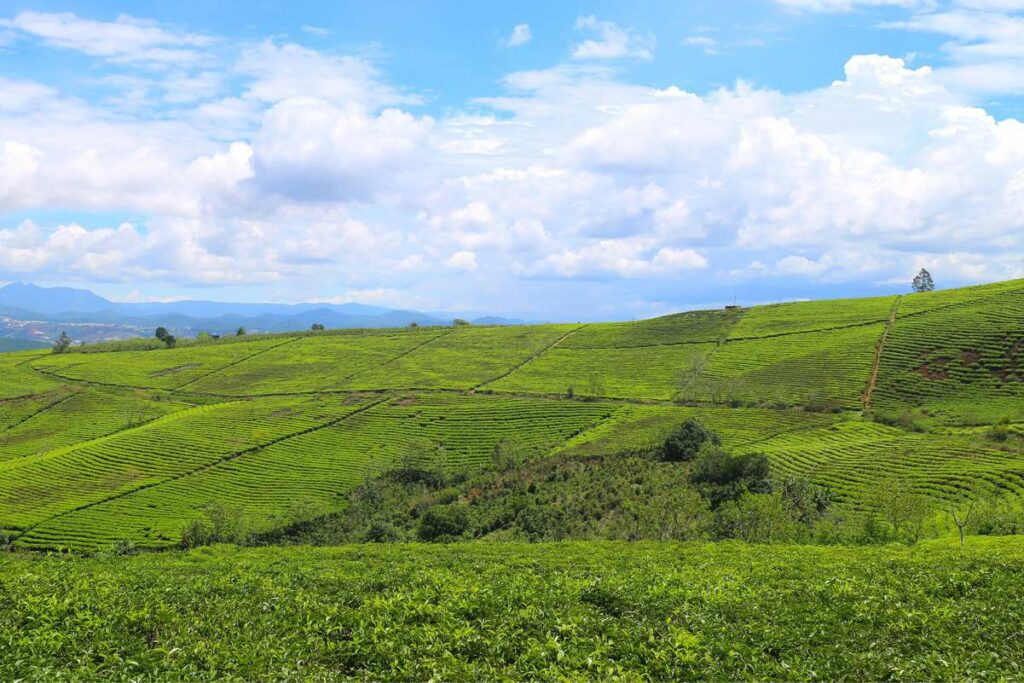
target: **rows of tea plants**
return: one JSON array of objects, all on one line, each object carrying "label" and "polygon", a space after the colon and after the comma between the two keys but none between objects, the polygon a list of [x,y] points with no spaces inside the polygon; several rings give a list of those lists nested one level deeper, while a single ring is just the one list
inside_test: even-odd
[{"label": "rows of tea plants", "polygon": [[384,389],[470,389],[502,376],[524,361],[541,352],[578,327],[574,325],[538,325],[532,326],[484,327],[456,327],[437,339],[391,361],[368,369],[338,383],[335,388],[359,390]]},{"label": "rows of tea plants", "polygon": [[291,339],[273,339],[246,343],[188,347],[166,349],[88,354],[73,353],[41,356],[31,364],[33,368],[56,378],[120,386],[173,389],[189,384],[213,372],[254,357],[279,345],[290,343]]},{"label": "rows of tea plants", "polygon": [[0,353],[0,400],[6,400],[22,397],[28,397],[56,389],[60,386],[59,382],[33,371],[30,366],[33,359],[41,357],[46,357],[35,351],[15,352]]},{"label": "rows of tea plants", "polygon": [[990,424],[1003,419],[1014,421],[1024,419],[1024,285],[1016,289],[999,291],[980,298],[961,301],[937,310],[913,314],[901,303],[900,313],[888,336],[880,364],[878,384],[871,405],[878,414],[896,417],[909,406],[931,421],[953,424]]},{"label": "rows of tea plants", "polygon": [[188,407],[188,404],[167,400],[136,390],[113,390],[105,388],[89,388],[54,392],[28,401],[13,402],[12,407],[24,408],[23,404],[34,406],[31,412],[15,411],[7,426],[0,424],[0,461],[8,460],[36,454],[100,437],[121,430],[135,427],[172,412]]},{"label": "rows of tea plants", "polygon": [[682,390],[681,397],[696,400],[708,400],[718,403],[752,403],[787,406],[798,405],[814,405],[821,409],[841,408],[857,409],[871,371],[875,345],[884,328],[879,324],[756,339],[732,340],[718,347],[710,357],[698,376]]},{"label": "rows of tea plants", "polygon": [[677,395],[688,371],[697,366],[714,348],[714,344],[678,344],[623,348],[574,349],[558,347],[551,349],[507,376],[484,386],[488,390],[597,397],[669,400]]},{"label": "rows of tea plants", "polygon": [[1015,538],[969,538],[964,550],[940,543],[862,548],[606,542],[543,544],[380,545],[247,549],[220,546],[189,552],[77,559],[0,554],[0,678],[7,680],[451,680],[1015,680],[1021,677],[1020,635],[1024,630],[1024,546]]},{"label": "rows of tea plants", "polygon": [[828,426],[840,419],[837,415],[825,413],[811,413],[800,410],[775,410],[751,408],[695,407],[656,405],[631,405],[622,406],[613,417],[569,442],[563,450],[567,453],[579,455],[600,455],[624,453],[651,454],[660,448],[671,431],[687,419],[696,418],[721,437],[725,445],[731,449],[752,446],[780,434]]},{"label": "rows of tea plants", "polygon": [[986,446],[975,439],[950,435],[914,433],[876,423],[847,421],[825,428],[790,432],[758,444],[756,450],[770,456],[777,475],[805,477],[832,490],[839,503],[852,510],[865,509],[887,485],[897,485],[930,498],[935,506],[969,497],[996,495],[1018,500],[1024,495],[1024,463],[1019,452],[999,450]]},{"label": "rows of tea plants", "polygon": [[271,399],[210,405],[178,411],[138,427],[90,441],[32,456],[0,462],[0,528],[18,530],[33,526],[47,519],[147,486],[151,486],[205,467],[246,450],[271,444],[287,436],[307,431],[346,414],[354,409],[352,402],[336,397],[327,399]]},{"label": "rows of tea plants", "polygon": [[179,478],[43,522],[16,540],[19,547],[95,549],[129,540],[141,547],[158,547],[176,544],[186,523],[200,515],[204,507],[212,503],[225,504],[243,515],[247,530],[264,531],[297,518],[334,511],[344,500],[344,495],[362,481],[396,465],[406,456],[415,458],[417,467],[436,468],[448,476],[489,466],[496,443],[514,441],[518,451],[538,457],[611,415],[618,407],[593,403],[453,395],[428,395],[386,400],[331,426],[297,436]]},{"label": "rows of tea plants", "polygon": [[582,349],[601,348],[638,347],[668,344],[715,342],[727,336],[742,314],[736,311],[695,311],[633,322],[588,324],[567,338],[560,348]]},{"label": "rows of tea plants", "polygon": [[897,297],[879,297],[873,298],[824,300],[758,306],[746,310],[729,332],[729,339],[746,339],[876,324],[887,321]]},{"label": "rows of tea plants", "polygon": [[445,330],[432,329],[421,331],[402,331],[391,334],[308,336],[280,345],[240,363],[234,364],[205,376],[187,387],[188,391],[205,392],[230,396],[259,395],[283,393],[306,393],[327,388],[337,388],[348,378],[382,365],[435,340],[441,335],[450,333]]}]

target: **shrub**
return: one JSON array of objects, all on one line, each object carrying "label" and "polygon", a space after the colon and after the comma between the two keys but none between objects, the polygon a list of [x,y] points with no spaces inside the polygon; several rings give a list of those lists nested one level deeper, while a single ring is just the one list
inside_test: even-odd
[{"label": "shrub", "polygon": [[468,530],[470,523],[470,515],[465,506],[458,504],[452,504],[443,506],[436,506],[429,509],[420,520],[418,535],[421,540],[432,542],[442,542],[454,540],[461,536]]},{"label": "shrub", "polygon": [[709,430],[697,419],[689,418],[672,431],[663,444],[662,455],[663,460],[675,462],[692,460],[706,443],[710,443],[715,446],[719,446],[721,441],[717,434]]},{"label": "shrub", "polygon": [[708,443],[700,451],[691,470],[691,480],[715,508],[726,501],[735,500],[745,493],[770,493],[772,489],[770,474],[770,462],[765,455],[752,453],[735,456],[731,455],[719,446]]}]

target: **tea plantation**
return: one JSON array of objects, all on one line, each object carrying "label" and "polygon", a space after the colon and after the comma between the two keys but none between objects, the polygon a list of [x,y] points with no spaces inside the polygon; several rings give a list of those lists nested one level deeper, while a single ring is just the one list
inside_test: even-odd
[{"label": "tea plantation", "polygon": [[0,675],[3,679],[402,680],[1018,680],[1022,675],[1024,546],[1018,539],[971,539],[964,551],[945,543],[857,548],[606,542],[546,544],[370,545],[329,548],[238,549],[223,545],[182,553],[86,558],[0,554]]},{"label": "tea plantation", "polygon": [[[323,331],[183,342],[171,349],[128,344],[0,354],[0,679],[108,678],[481,680],[486,679],[1018,679],[1024,676],[1021,536],[968,536],[962,548],[951,519],[982,500],[967,534],[1019,534],[1024,528],[1024,280],[895,297],[782,304],[739,310],[693,312],[628,323]],[[664,460],[666,438],[695,418],[740,462],[768,462],[775,489],[799,491],[830,509],[817,523],[780,522],[767,493],[716,508],[688,485],[681,463]],[[283,547],[170,549],[224,539],[207,532],[217,518],[233,530],[229,539]],[[287,545],[416,540],[483,540],[453,544]],[[814,545],[674,542],[696,537]],[[608,538],[663,540],[620,544]]]},{"label": "tea plantation", "polygon": [[185,527],[211,503],[230,503],[255,532],[338,511],[353,488],[415,452],[450,474],[486,470],[498,444],[514,442],[533,459],[557,453],[586,454],[650,452],[681,420],[696,416],[717,431],[733,451],[766,453],[777,477],[798,476],[829,488],[840,508],[856,514],[884,482],[894,479],[938,503],[954,502],[979,489],[1015,505],[1024,491],[1024,456],[1018,435],[1024,427],[1024,280],[991,285],[893,297],[783,304],[739,310],[694,312],[629,323],[337,331],[232,338],[165,349],[103,352],[101,346],[60,354],[37,351],[0,354],[0,531],[16,548],[102,550],[123,542],[154,549],[175,546]]}]

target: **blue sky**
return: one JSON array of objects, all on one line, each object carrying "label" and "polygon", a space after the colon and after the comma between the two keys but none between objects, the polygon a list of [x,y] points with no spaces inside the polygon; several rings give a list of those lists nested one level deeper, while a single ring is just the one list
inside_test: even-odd
[{"label": "blue sky", "polygon": [[916,268],[928,266],[944,286],[1024,276],[1024,127],[1019,122],[1024,81],[1024,0],[764,0],[745,2],[444,2],[326,3],[298,2],[0,2],[0,279],[89,287],[115,299],[349,300],[400,307],[516,313],[547,319],[626,319],[738,300],[745,303],[903,291]]}]

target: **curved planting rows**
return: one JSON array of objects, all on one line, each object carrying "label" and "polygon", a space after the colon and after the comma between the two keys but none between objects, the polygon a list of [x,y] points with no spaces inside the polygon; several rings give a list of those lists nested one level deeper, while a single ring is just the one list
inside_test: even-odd
[{"label": "curved planting rows", "polygon": [[714,344],[679,344],[628,348],[576,349],[558,347],[550,350],[502,379],[487,385],[488,390],[507,392],[536,393],[556,395],[571,394],[578,396],[669,400],[678,393],[688,371],[698,365],[714,348]]},{"label": "curved planting rows", "polygon": [[43,356],[31,363],[34,368],[55,377],[71,380],[117,386],[172,389],[188,384],[216,370],[254,356],[291,340],[269,340],[230,344],[217,344],[145,351],[130,351],[99,353],[72,353]]},{"label": "curved planting rows", "polygon": [[843,299],[788,303],[754,307],[746,310],[743,315],[731,329],[729,339],[741,339],[767,337],[789,334],[844,328],[883,322],[887,320],[895,297],[878,297],[863,299]]},{"label": "curved planting rows", "polygon": [[297,518],[333,511],[344,502],[344,495],[369,475],[380,472],[411,452],[429,460],[421,465],[441,468],[450,474],[489,465],[495,445],[505,439],[515,440],[527,452],[543,454],[608,416],[616,408],[601,404],[473,396],[435,395],[400,399],[378,404],[321,429],[311,431],[184,476],[46,521],[19,538],[18,546],[39,548],[60,546],[87,549],[108,546],[124,539],[155,548],[176,543],[185,524],[211,502],[223,503],[244,512],[249,529],[264,530]]},{"label": "curved planting rows", "polygon": [[56,394],[37,410],[6,429],[0,426],[0,462],[36,454],[96,438],[121,430],[138,426],[172,412],[186,408],[187,404],[155,399],[141,392],[90,388],[77,392]]},{"label": "curved planting rows", "polygon": [[1024,420],[1024,289],[1016,289],[935,311],[905,316],[902,308],[889,335],[881,360],[873,404],[880,413],[895,416],[909,407],[919,407],[930,418],[953,424],[984,424],[1006,419],[1012,421]]},{"label": "curved planting rows", "polygon": [[502,375],[528,358],[545,349],[575,327],[571,325],[541,325],[535,326],[481,327],[457,327],[435,340],[390,362],[370,368],[338,383],[330,388],[357,390],[398,389],[470,389]]},{"label": "curved planting rows", "polygon": [[33,526],[51,517],[187,473],[243,451],[271,443],[288,435],[304,431],[353,409],[340,400],[313,402],[281,399],[229,403],[205,406],[177,412],[139,427],[71,447],[0,463],[0,528],[19,530]]},{"label": "curved planting rows", "polygon": [[59,382],[33,371],[29,365],[34,358],[50,356],[40,356],[39,352],[9,352],[0,354],[0,400],[31,396],[54,390],[60,386]]},{"label": "curved planting rows", "polygon": [[873,360],[874,346],[884,329],[883,325],[874,324],[835,330],[794,334],[768,338],[730,341],[718,347],[701,373],[681,395],[685,398],[718,402],[737,402],[787,406],[817,404],[822,409],[839,408],[854,409],[859,407],[861,394],[869,377]]},{"label": "curved planting rows", "polygon": [[334,388],[349,377],[383,364],[428,342],[445,333],[439,329],[420,332],[398,332],[392,335],[335,335],[299,338],[202,378],[187,387],[188,391],[234,396],[297,393],[309,393],[319,389]]},{"label": "curved planting rows", "polygon": [[560,347],[568,349],[591,349],[654,346],[668,344],[682,344],[715,342],[726,337],[743,314],[737,311],[696,311],[640,321],[617,323],[589,324],[566,340]]},{"label": "curved planting rows", "polygon": [[891,480],[900,482],[938,502],[962,497],[979,483],[991,493],[1019,498],[1024,495],[1024,462],[1018,454],[980,447],[971,439],[933,434],[917,434],[872,423],[846,422],[828,428],[785,434],[758,445],[754,450],[768,454],[780,475],[804,476],[833,490],[841,504],[851,509],[863,509],[878,493],[884,483]]}]

